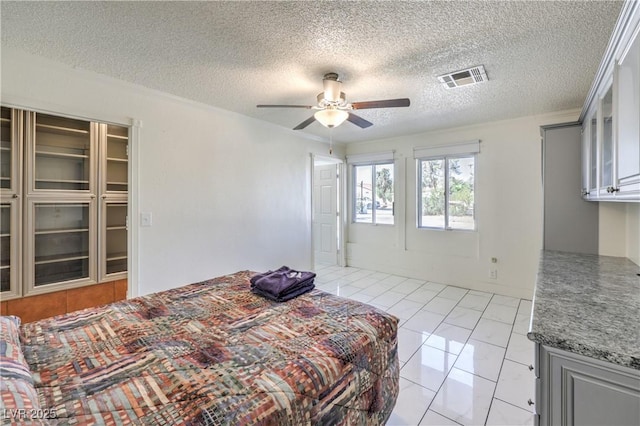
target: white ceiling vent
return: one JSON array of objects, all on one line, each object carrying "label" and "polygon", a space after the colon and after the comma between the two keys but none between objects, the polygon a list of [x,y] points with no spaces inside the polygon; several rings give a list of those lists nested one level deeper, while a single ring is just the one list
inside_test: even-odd
[{"label": "white ceiling vent", "polygon": [[484,67],[481,65],[467,69],[458,71],[451,73],[438,76],[438,80],[448,89],[469,85],[483,82],[488,80]]}]

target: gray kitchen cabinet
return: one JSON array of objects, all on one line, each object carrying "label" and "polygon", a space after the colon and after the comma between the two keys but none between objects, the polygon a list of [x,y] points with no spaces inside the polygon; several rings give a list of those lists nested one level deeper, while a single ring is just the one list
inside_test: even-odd
[{"label": "gray kitchen cabinet", "polygon": [[640,371],[536,343],[536,397],[535,406],[540,425],[566,425],[587,426],[591,425],[624,426],[640,425]]}]

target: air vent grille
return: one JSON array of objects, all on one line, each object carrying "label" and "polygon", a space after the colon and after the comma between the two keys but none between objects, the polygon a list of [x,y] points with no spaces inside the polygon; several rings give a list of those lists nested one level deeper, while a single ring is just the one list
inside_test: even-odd
[{"label": "air vent grille", "polygon": [[458,71],[451,73],[438,76],[438,80],[447,88],[450,89],[483,82],[488,80],[483,64],[467,69]]}]

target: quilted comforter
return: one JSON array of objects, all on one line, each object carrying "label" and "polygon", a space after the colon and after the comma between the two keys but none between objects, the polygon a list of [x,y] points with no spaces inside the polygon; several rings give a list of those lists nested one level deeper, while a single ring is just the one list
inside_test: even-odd
[{"label": "quilted comforter", "polygon": [[[370,306],[315,290],[285,303],[272,302],[250,292],[249,278],[255,273],[245,271],[159,293],[22,325],[20,329],[21,346],[38,400],[33,402],[39,410],[47,409],[50,424],[237,425],[253,424],[272,425],[367,425],[384,424],[393,409],[398,391],[397,319]],[[4,422],[12,421],[5,408]]]}]

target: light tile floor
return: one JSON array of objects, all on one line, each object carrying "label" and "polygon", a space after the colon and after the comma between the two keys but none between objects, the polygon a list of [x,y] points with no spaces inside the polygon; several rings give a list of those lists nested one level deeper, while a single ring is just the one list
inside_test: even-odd
[{"label": "light tile floor", "polygon": [[531,308],[531,301],[434,283],[357,268],[316,265],[316,286],[325,291],[375,306],[400,318],[400,327],[398,333],[398,349],[400,365],[400,391],[396,405],[387,425],[533,425],[532,410],[527,401],[534,396],[534,377],[528,366],[533,364],[534,344],[526,338]]}]

